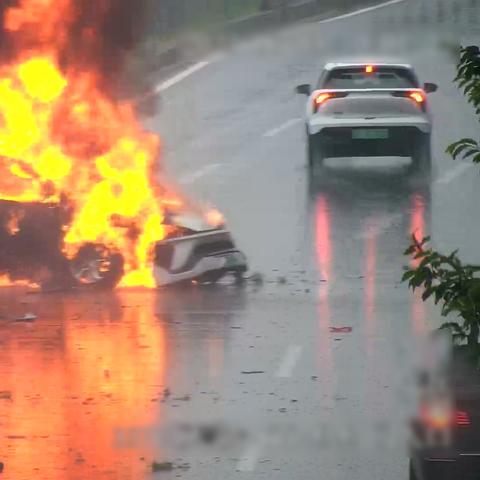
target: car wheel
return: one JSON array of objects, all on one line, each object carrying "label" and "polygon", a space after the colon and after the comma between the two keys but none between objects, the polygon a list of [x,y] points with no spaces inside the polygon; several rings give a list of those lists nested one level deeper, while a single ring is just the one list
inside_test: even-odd
[{"label": "car wheel", "polygon": [[430,134],[419,134],[415,140],[413,145],[412,158],[412,169],[416,172],[425,174],[429,174],[431,169],[431,138]]},{"label": "car wheel", "polygon": [[75,256],[69,263],[69,270],[74,288],[89,289],[113,289],[120,281],[124,273],[124,262],[123,258],[120,254],[111,252],[108,248],[102,245],[92,244],[85,244],[80,249]]},{"label": "car wheel", "polygon": [[308,143],[308,166],[311,170],[315,168],[323,166],[324,154],[322,147],[316,136],[311,135],[307,133]]}]

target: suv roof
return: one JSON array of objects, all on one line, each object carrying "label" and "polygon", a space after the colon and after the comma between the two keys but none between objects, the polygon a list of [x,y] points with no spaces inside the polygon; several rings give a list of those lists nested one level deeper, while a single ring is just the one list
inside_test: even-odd
[{"label": "suv roof", "polygon": [[336,63],[330,62],[325,65],[324,70],[330,71],[337,68],[341,68],[360,67],[371,64],[380,67],[384,67],[403,68],[413,70],[413,67],[409,64],[394,63],[374,62],[370,63],[366,62],[361,63],[357,62],[349,63]]}]

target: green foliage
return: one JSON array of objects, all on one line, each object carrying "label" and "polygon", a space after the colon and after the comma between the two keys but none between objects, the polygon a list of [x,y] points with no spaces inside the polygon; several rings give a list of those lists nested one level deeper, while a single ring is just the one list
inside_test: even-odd
[{"label": "green foliage", "polygon": [[457,69],[457,75],[454,81],[458,83],[459,88],[463,89],[465,95],[474,107],[477,115],[480,115],[480,50],[478,46],[470,46],[461,49],[460,54],[460,60]]},{"label": "green foliage", "polygon": [[448,255],[440,254],[428,246],[429,237],[419,240],[413,235],[412,243],[405,252],[406,255],[413,257],[413,266],[406,269],[403,278],[413,290],[423,287],[422,299],[425,301],[432,297],[436,304],[441,303],[443,316],[454,314],[459,318],[458,322],[451,321],[443,324],[442,329],[450,329],[455,341],[468,340],[468,344],[473,348],[478,344],[480,323],[480,266],[466,265],[462,264],[455,251]]},{"label": "green foliage", "polygon": [[[479,343],[480,325],[480,266],[463,264],[455,251],[447,255],[442,254],[429,247],[429,236],[420,240],[413,235],[411,244],[404,254],[413,258],[412,266],[407,267],[402,279],[414,290],[423,288],[422,297],[424,301],[432,297],[436,304],[441,304],[442,315],[459,319],[455,321],[448,321],[439,328],[451,330],[454,342],[462,342],[467,341],[471,355],[476,359],[476,363],[480,366],[480,347]],[[480,117],[480,49],[476,46],[460,48],[460,60],[457,67],[456,82],[475,109],[476,114]],[[447,147],[447,152],[455,159],[470,159],[475,163],[480,163],[480,141],[470,138],[464,138]]]},{"label": "green foliage", "polygon": [[[480,117],[480,49],[476,46],[471,46],[460,49],[460,60],[457,69],[457,74],[455,81],[463,91],[468,100],[473,106],[477,115]],[[455,159],[459,158],[466,159],[471,158],[474,163],[480,163],[480,142],[474,139],[468,138],[464,138],[454,143],[447,148],[447,152]]]}]

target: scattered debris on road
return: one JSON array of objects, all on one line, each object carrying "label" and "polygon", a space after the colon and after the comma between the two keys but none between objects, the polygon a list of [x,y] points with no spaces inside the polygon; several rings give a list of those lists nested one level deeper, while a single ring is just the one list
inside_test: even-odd
[{"label": "scattered debris on road", "polygon": [[10,391],[0,391],[0,400],[12,400],[12,395]]},{"label": "scattered debris on road", "polygon": [[32,322],[36,320],[37,318],[37,316],[35,314],[31,313],[27,313],[21,317],[16,318],[15,321],[16,322]]},{"label": "scattered debris on road", "polygon": [[243,371],[240,373],[247,375],[258,374],[262,374],[266,372],[264,371]]},{"label": "scattered debris on road", "polygon": [[247,280],[254,284],[258,285],[262,285],[264,283],[264,279],[262,274],[258,272],[256,272],[246,278],[248,279]]},{"label": "scattered debris on road", "polygon": [[172,462],[159,462],[153,461],[151,466],[152,472],[168,472],[173,470],[174,466]]},{"label": "scattered debris on road", "polygon": [[180,396],[182,397],[173,398],[174,401],[189,401],[191,400],[191,396],[187,394],[188,395]]},{"label": "scattered debris on road", "polygon": [[219,427],[215,425],[204,425],[199,428],[199,432],[200,440],[205,443],[210,444],[216,441],[219,435],[220,431]]},{"label": "scattered debris on road", "polygon": [[330,327],[330,332],[333,333],[351,333],[353,330],[353,328],[351,327]]}]

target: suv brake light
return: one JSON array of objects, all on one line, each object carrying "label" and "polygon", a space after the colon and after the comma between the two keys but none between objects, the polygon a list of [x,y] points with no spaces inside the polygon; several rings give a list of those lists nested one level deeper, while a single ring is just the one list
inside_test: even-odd
[{"label": "suv brake light", "polygon": [[410,91],[406,90],[408,91],[397,91],[392,93],[393,96],[398,97],[408,98],[414,101],[416,105],[420,107],[424,112],[426,108],[426,106],[425,108],[426,102],[426,97],[425,93],[421,90],[414,90]]},{"label": "suv brake light", "polygon": [[317,113],[321,105],[323,105],[327,100],[337,98],[344,98],[349,94],[346,92],[331,92],[319,91],[314,94],[313,99],[313,107],[314,113]]}]

